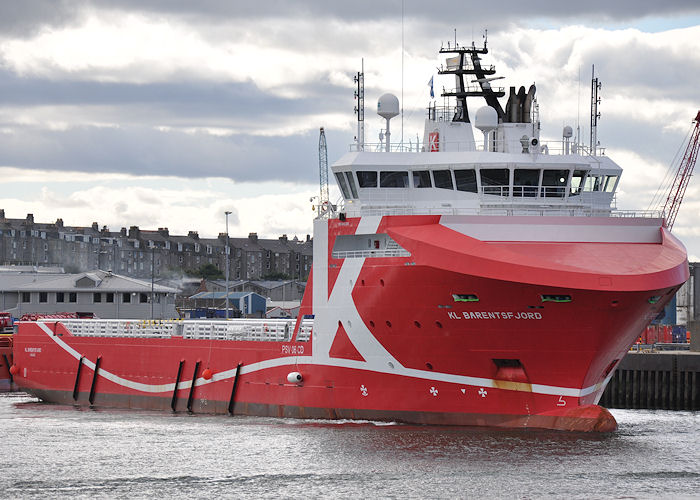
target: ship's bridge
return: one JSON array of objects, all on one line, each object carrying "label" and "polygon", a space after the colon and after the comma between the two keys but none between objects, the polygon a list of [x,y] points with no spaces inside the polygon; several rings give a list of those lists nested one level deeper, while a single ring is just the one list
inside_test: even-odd
[{"label": "ship's bridge", "polygon": [[344,199],[344,211],[350,216],[404,214],[476,214],[609,215],[614,205],[614,196],[622,169],[606,156],[595,157],[579,155],[518,154],[476,151],[464,152],[363,152],[349,152],[333,165],[332,169]]}]

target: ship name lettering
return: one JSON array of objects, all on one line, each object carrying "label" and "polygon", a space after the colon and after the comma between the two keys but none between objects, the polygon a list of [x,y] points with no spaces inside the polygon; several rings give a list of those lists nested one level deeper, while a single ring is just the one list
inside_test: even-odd
[{"label": "ship name lettering", "polygon": [[541,320],[543,317],[541,313],[535,312],[487,311],[471,312],[473,311],[464,311],[460,314],[456,312],[448,311],[447,314],[449,319],[455,320],[468,319],[472,319],[491,320],[495,319],[512,320]]}]

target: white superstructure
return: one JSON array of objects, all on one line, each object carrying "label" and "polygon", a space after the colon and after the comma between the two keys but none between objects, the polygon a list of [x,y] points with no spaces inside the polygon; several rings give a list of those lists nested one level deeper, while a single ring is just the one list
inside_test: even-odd
[{"label": "white superstructure", "polygon": [[[455,75],[456,89],[443,92],[443,97],[454,98],[453,104],[443,107],[429,106],[423,134],[423,146],[410,151],[387,140],[374,149],[367,144],[348,153],[333,165],[332,169],[344,198],[343,212],[350,216],[382,214],[433,214],[580,215],[609,216],[615,209],[615,192],[623,169],[605,155],[590,156],[586,149],[570,142],[571,127],[565,127],[561,143],[543,144],[540,140],[540,124],[534,84],[529,89],[510,87],[510,96],[504,110],[497,99],[505,95],[504,89],[491,87],[495,68],[482,66],[480,55],[488,52],[485,45],[479,49],[472,44],[469,48],[456,45],[440,51],[455,54],[439,72]],[[380,98],[377,111],[388,121],[399,111],[398,101],[389,93]],[[477,110],[473,129],[467,108],[466,97],[483,96],[487,105]],[[474,75],[471,85],[464,82],[464,75]]]}]

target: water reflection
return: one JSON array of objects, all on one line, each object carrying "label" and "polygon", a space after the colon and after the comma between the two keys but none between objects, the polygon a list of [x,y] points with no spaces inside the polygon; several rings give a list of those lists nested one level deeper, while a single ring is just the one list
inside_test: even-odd
[{"label": "water reflection", "polygon": [[698,470],[700,418],[699,413],[620,410],[614,412],[621,428],[616,433],[604,435],[538,431],[525,432],[466,428],[427,427],[352,421],[340,422],[284,420],[271,418],[208,416],[135,411],[94,410],[43,404],[21,395],[0,395],[0,419],[4,433],[4,455],[13,459],[0,463],[0,486],[5,496],[17,497],[172,496],[298,497],[302,496],[447,497],[485,496],[491,498],[546,496],[579,498],[633,496],[694,496],[700,489]]}]

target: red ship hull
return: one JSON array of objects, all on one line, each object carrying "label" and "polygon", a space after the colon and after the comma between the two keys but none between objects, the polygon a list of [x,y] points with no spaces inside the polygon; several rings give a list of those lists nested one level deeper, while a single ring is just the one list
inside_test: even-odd
[{"label": "red ship hull", "polygon": [[[59,322],[22,322],[15,340],[16,381],[25,389],[50,402],[101,406],[307,418],[388,420],[415,423],[595,431],[613,431],[617,425],[611,414],[596,404],[615,367],[651,319],[659,313],[688,275],[684,247],[660,227],[658,242],[544,242],[482,241],[459,232],[437,216],[396,217],[324,221],[315,229],[314,270],[303,301],[301,314],[314,314],[313,335],[306,341],[265,341],[75,336]],[[338,237],[364,235],[388,235],[405,253],[377,255],[338,251]],[[296,372],[302,377],[298,383],[287,381]]]},{"label": "red ship hull", "polygon": [[11,367],[13,363],[12,334],[0,334],[0,392],[8,392],[14,390],[15,386],[13,382],[13,376],[10,371]]}]

